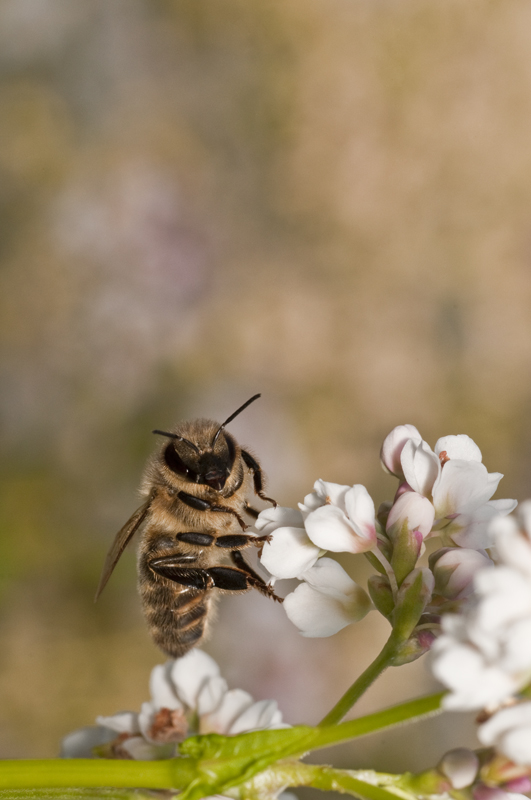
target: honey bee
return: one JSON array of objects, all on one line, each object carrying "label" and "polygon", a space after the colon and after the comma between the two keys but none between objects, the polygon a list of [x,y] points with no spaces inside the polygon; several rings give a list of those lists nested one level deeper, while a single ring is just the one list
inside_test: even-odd
[{"label": "honey bee", "polygon": [[[241,551],[251,546],[261,547],[270,537],[247,534],[244,513],[255,519],[259,513],[246,502],[251,489],[263,500],[277,504],[263,493],[263,473],[257,460],[224,429],[229,423],[261,395],[257,393],[220,424],[206,419],[183,422],[170,431],[155,430],[154,433],[169,439],[147,462],[141,485],[141,493],[146,499],[117,534],[106,558],[96,596],[101,594],[127,544],[139,528],[144,526],[138,549],[138,586],[145,616],[154,641],[170,657],[180,657],[204,639],[218,590],[241,593],[253,587],[266,596],[281,602],[272,589],[246,562]],[[223,564],[225,554],[230,556],[233,566]]]}]

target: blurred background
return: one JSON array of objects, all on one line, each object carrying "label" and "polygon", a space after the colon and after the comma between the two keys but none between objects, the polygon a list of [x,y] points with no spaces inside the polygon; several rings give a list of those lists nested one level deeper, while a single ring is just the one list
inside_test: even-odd
[{"label": "blurred background", "polygon": [[[0,285],[2,472],[0,518],[0,757],[55,756],[64,733],[122,709],[137,709],[146,698],[149,670],[163,659],[149,639],[136,597],[134,553],[126,552],[98,605],[92,602],[103,560],[115,534],[139,503],[137,489],[145,460],[155,444],[151,431],[197,415],[222,420],[256,391],[264,396],[231,424],[231,432],[259,457],[268,475],[268,492],[285,506],[301,501],[316,479],[366,484],[377,503],[390,498],[395,484],[379,467],[380,442],[396,423],[414,423],[432,446],[440,435],[466,432],[479,443],[488,469],[506,473],[499,496],[523,499],[531,494],[531,5],[521,0],[199,0],[0,0]],[[276,697],[288,722],[317,722],[376,654],[388,633],[376,613],[328,640],[301,638],[279,607],[254,593],[224,599],[207,651],[217,658],[230,685],[248,690],[258,699]],[[335,763],[400,771],[430,766],[450,745],[474,743],[470,719],[463,717],[461,741],[455,742],[455,720],[440,719],[341,749]],[[360,704],[359,714],[436,689],[422,661],[386,674]]]}]

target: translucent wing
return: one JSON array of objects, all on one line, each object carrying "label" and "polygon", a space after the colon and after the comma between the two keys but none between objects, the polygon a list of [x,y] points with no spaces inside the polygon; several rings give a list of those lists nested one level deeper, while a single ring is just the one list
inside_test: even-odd
[{"label": "translucent wing", "polygon": [[103,568],[97,591],[95,597],[96,602],[105,587],[118,561],[126,546],[139,527],[144,521],[150,509],[151,504],[155,496],[156,492],[152,491],[143,505],[138,508],[117,534],[113,543],[107,555]]}]

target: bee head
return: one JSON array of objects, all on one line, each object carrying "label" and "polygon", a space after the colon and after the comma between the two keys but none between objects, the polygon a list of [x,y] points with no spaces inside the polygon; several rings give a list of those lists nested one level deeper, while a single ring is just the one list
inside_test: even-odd
[{"label": "bee head", "polygon": [[[170,470],[195,483],[208,485],[218,491],[222,490],[232,470],[236,453],[236,443],[232,436],[224,431],[224,427],[261,395],[257,394],[251,398],[231,415],[217,428],[215,423],[204,422],[192,424],[188,439],[177,433],[154,430],[153,433],[167,437],[173,440],[164,450],[164,461]],[[192,430],[195,424],[196,430]]]}]

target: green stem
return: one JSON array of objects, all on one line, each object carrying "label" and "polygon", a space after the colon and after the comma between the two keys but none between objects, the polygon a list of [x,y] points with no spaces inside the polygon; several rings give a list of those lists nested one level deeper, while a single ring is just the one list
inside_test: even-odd
[{"label": "green stem", "polygon": [[191,759],[169,759],[157,761],[136,761],[104,759],[39,759],[37,760],[4,760],[0,762],[0,788],[81,787],[118,787],[183,788],[188,785],[195,775],[195,762]]},{"label": "green stem", "polygon": [[379,654],[376,658],[369,666],[357,679],[326,716],[320,721],[319,726],[326,726],[338,723],[372,684],[384,671],[391,663],[399,648],[403,644],[403,639],[398,637],[395,631],[392,631],[390,636]]}]

